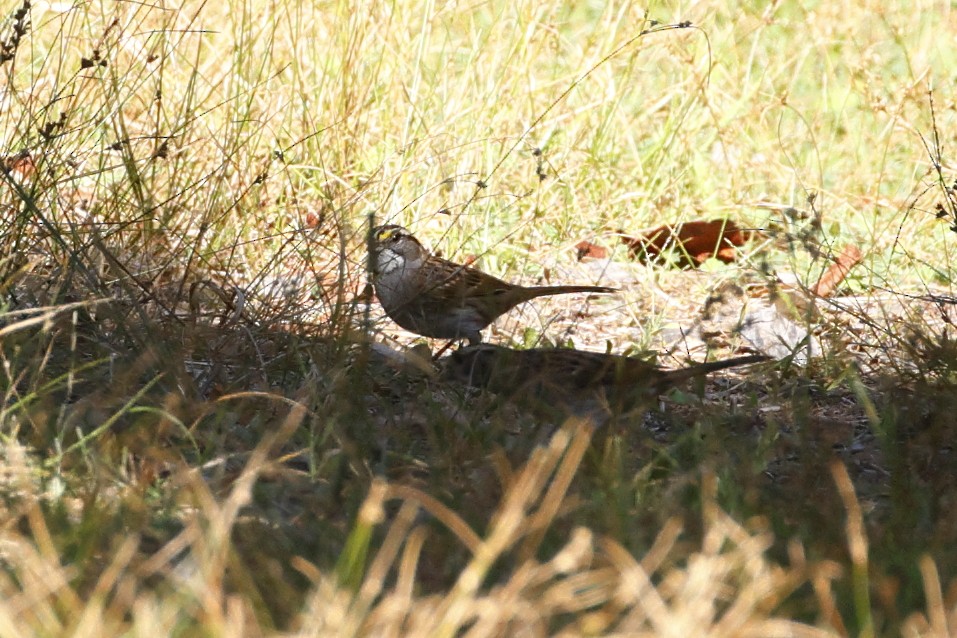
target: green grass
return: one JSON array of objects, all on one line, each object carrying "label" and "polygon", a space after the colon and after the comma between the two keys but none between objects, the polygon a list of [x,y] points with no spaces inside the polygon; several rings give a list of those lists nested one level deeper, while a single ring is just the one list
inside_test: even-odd
[{"label": "green grass", "polygon": [[[0,381],[0,626],[2,634],[163,634],[470,635],[634,633],[688,635],[944,635],[955,626],[957,565],[953,459],[955,354],[951,326],[957,211],[953,188],[955,16],[945,3],[651,3],[365,3],[249,2],[8,5],[0,31]],[[568,425],[554,434],[530,414],[384,358],[373,342],[397,349],[410,343],[364,296],[369,219],[403,224],[442,254],[515,281],[593,281],[623,288],[611,301],[535,305],[499,320],[489,339],[531,346],[540,340],[614,352],[660,351],[664,366],[706,356],[686,332],[710,324],[702,308],[737,285],[750,297],[790,305],[823,346],[823,355],[802,368],[791,361],[672,395],[646,417],[592,433]],[[761,232],[734,261],[690,272],[632,263],[618,236],[661,225],[722,217]],[[859,248],[863,260],[826,300],[806,295],[846,244]],[[610,249],[610,264],[576,264],[574,246],[583,239]],[[708,349],[734,347],[735,334],[708,335]]]}]

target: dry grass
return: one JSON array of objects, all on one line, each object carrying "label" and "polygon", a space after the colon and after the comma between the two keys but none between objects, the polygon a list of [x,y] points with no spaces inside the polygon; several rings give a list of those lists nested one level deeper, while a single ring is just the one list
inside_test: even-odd
[{"label": "dry grass", "polygon": [[[953,150],[957,14],[944,2],[739,3],[732,2],[633,4],[249,2],[85,5],[37,2],[6,6],[0,32],[0,390],[0,626],[4,635],[64,634],[567,635],[947,635],[957,628],[954,434],[953,260],[957,219]],[[822,343],[822,356],[804,368],[787,359],[773,370],[672,395],[643,420],[591,434],[569,423],[557,433],[512,408],[383,359],[371,342],[392,342],[393,327],[365,295],[365,233],[371,218],[405,224],[449,258],[477,257],[483,269],[514,280],[591,281],[621,286],[620,296],[582,307],[576,299],[536,304],[497,322],[492,339],[530,345],[542,340],[617,351],[669,350],[665,364],[737,343],[735,334],[712,335],[702,307],[732,286],[782,305],[801,299],[847,244],[864,255],[834,296],[799,307],[801,322]],[[718,216],[761,231],[735,262],[687,272],[630,262],[617,233]],[[609,248],[611,260],[576,263],[574,244],[584,239]]]}]

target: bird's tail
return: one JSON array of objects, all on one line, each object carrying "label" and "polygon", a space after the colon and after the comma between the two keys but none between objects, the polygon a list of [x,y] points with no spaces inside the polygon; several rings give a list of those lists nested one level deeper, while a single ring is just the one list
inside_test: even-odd
[{"label": "bird's tail", "polygon": [[763,355],[750,355],[693,365],[686,368],[666,371],[662,379],[664,387],[670,387],[691,379],[724,369],[769,361],[770,357]]},{"label": "bird's tail", "polygon": [[618,291],[618,289],[604,286],[582,285],[558,285],[554,286],[536,286],[524,288],[530,294],[529,298],[561,294],[578,293],[613,293]]}]

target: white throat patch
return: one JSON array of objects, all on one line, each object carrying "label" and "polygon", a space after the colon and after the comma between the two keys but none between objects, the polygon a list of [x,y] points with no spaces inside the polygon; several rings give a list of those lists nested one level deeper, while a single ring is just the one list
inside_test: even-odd
[{"label": "white throat patch", "polygon": [[377,271],[380,276],[389,274],[400,268],[404,268],[405,262],[405,258],[393,250],[388,248],[382,248],[377,255]]}]

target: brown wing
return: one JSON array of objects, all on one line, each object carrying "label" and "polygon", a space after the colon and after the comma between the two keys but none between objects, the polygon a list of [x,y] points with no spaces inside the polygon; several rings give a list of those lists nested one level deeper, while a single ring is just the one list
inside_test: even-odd
[{"label": "brown wing", "polygon": [[524,289],[522,287],[513,285],[472,267],[433,257],[436,267],[430,271],[427,289],[434,292],[435,298],[448,301],[460,305],[465,305],[469,299],[478,302],[487,298],[496,298],[496,304],[478,303],[473,305],[484,314],[489,322],[519,303],[526,299],[515,293]]},{"label": "brown wing", "polygon": [[470,266],[463,265],[433,256],[432,260],[435,267],[430,269],[426,290],[434,291],[436,299],[453,300],[464,306],[468,300],[474,300],[476,309],[480,311],[489,323],[502,314],[521,303],[541,296],[570,293],[585,293],[589,292],[610,293],[617,289],[601,286],[564,285],[560,286],[537,286],[527,287],[509,283]]},{"label": "brown wing", "polygon": [[511,286],[505,282],[471,267],[459,264],[443,259],[433,257],[435,268],[429,270],[428,289],[443,297],[461,299],[488,293],[493,290],[500,289],[506,292]]},{"label": "brown wing", "polygon": [[616,355],[567,349],[535,349],[521,352],[527,357],[529,376],[536,381],[525,386],[532,391],[540,390],[550,400],[560,405],[570,406],[577,414],[622,414],[653,399],[667,387],[663,371],[647,361]]},{"label": "brown wing", "polygon": [[550,358],[557,367],[563,368],[572,386],[581,389],[591,389],[621,387],[639,388],[643,386],[652,387],[661,381],[664,375],[658,367],[644,360],[616,355],[567,349],[554,349]]}]

